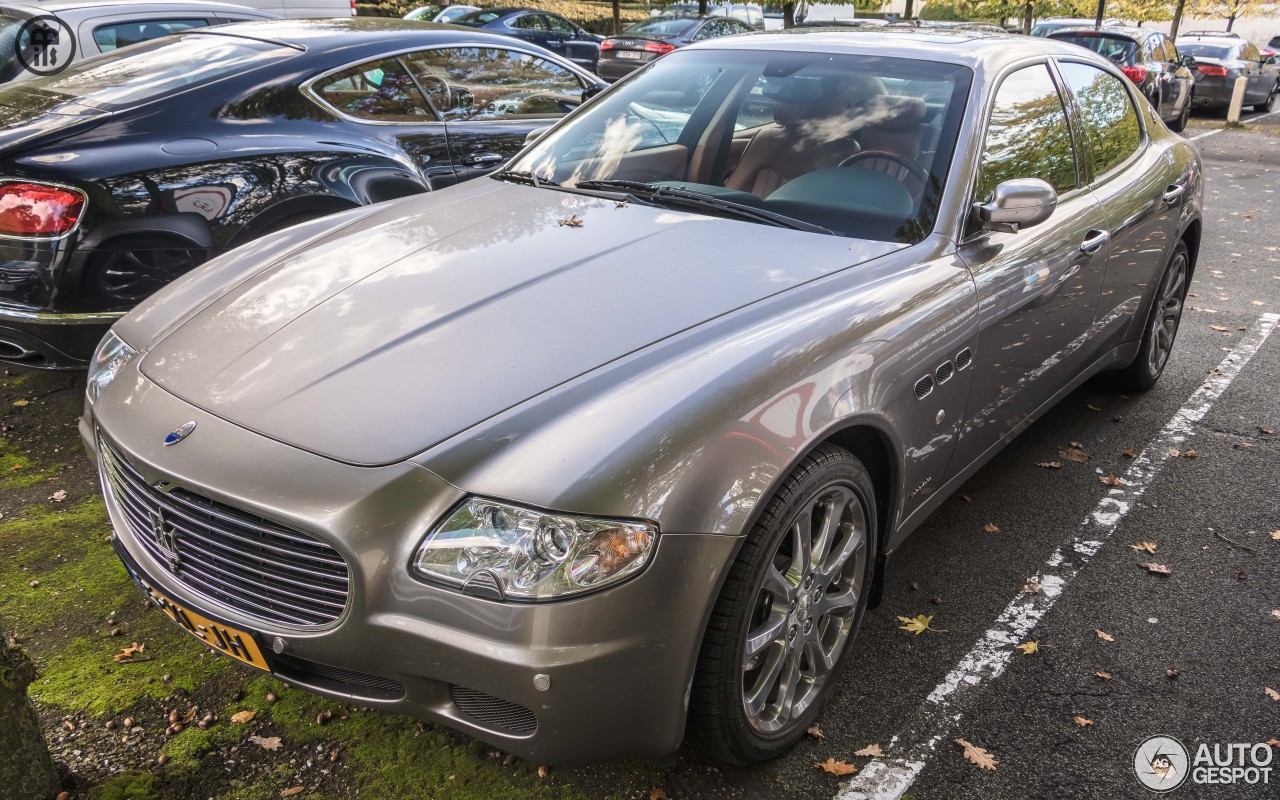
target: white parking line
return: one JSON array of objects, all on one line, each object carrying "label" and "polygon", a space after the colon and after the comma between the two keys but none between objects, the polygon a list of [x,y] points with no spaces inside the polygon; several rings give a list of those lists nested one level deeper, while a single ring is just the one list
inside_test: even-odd
[{"label": "white parking line", "polygon": [[1041,585],[1040,593],[1020,593],[1011,600],[990,630],[951,670],[912,715],[903,730],[892,738],[883,756],[872,761],[838,791],[835,800],[899,800],[910,787],[940,743],[947,740],[985,684],[1001,676],[1017,644],[1024,641],[1061,595],[1066,585],[1087,565],[1172,457],[1171,449],[1180,448],[1195,432],[1196,427],[1280,322],[1280,313],[1261,316],[1243,340],[1234,348],[1140,453],[1121,478],[1121,485],[1110,490],[1071,539],[1056,549],[1035,579]]},{"label": "white parking line", "polygon": [[[1280,114],[1280,110],[1277,110],[1252,117],[1241,121],[1241,125],[1246,125]],[[1190,141],[1197,141],[1222,132],[1228,128],[1218,128],[1189,138]]]}]

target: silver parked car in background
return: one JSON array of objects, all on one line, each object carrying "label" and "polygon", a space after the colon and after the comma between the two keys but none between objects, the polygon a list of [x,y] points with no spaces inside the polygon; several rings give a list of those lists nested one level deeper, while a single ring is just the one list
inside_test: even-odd
[{"label": "silver parked car in background", "polygon": [[1231,35],[1200,34],[1180,37],[1175,41],[1181,55],[1193,57],[1196,63],[1190,68],[1195,80],[1193,101],[1196,106],[1225,112],[1230,104],[1236,82],[1241,77],[1246,79],[1243,105],[1261,112],[1273,110],[1276,98],[1280,91],[1280,73],[1274,55],[1265,56],[1250,42]]},{"label": "silver parked car in background", "polygon": [[866,609],[875,603],[887,559],[933,509],[1038,416],[1093,374],[1113,370],[1128,388],[1151,388],[1169,357],[1201,239],[1202,168],[1195,146],[1170,133],[1115,65],[1084,49],[1039,38],[961,31],[881,29],[732,37],[682,47],[570,114],[497,174],[443,191],[353,210],[264,237],[187,274],[125,316],[101,344],[91,369],[81,433],[101,472],[117,551],[153,603],[213,650],[327,696],[442,722],[542,764],[670,754],[689,736],[714,756],[741,764],[778,756],[801,737],[839,681]]}]

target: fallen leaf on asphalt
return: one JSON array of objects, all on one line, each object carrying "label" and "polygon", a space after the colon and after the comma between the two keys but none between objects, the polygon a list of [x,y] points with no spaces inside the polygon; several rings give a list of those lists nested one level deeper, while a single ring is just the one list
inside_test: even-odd
[{"label": "fallen leaf on asphalt", "polygon": [[1077,715],[1073,717],[1073,720],[1077,726],[1082,727],[1088,727],[1094,724],[1092,720]]},{"label": "fallen leaf on asphalt", "polygon": [[67,496],[67,491],[61,489],[54,492],[48,499],[53,502],[61,502],[65,500]]},{"label": "fallen leaf on asphalt", "polygon": [[1114,487],[1120,487],[1122,484],[1121,479],[1117,476],[1108,473],[1107,475],[1099,476],[1099,482]]},{"label": "fallen leaf on asphalt", "polygon": [[815,767],[834,775],[840,776],[851,775],[858,771],[857,767],[849,764],[842,760],[837,761],[835,758],[829,758],[824,762],[814,762]]},{"label": "fallen leaf on asphalt", "polygon": [[1102,680],[1110,680],[1112,677],[1112,673],[1105,671],[1098,671],[1094,673],[1096,677]]},{"label": "fallen leaf on asphalt", "polygon": [[280,737],[277,736],[267,737],[252,735],[248,739],[264,749],[273,752],[279,749],[282,745]]},{"label": "fallen leaf on asphalt", "polygon": [[13,405],[17,407],[24,407],[29,405],[29,401],[24,399],[14,401]]},{"label": "fallen leaf on asphalt", "polygon": [[1049,469],[1059,469],[1062,467],[1062,463],[1059,461],[1051,461],[1047,462],[1038,462],[1036,466]]},{"label": "fallen leaf on asphalt", "polygon": [[865,757],[879,757],[883,755],[883,751],[881,747],[878,743],[874,743],[854,752],[854,756]]},{"label": "fallen leaf on asphalt", "polygon": [[651,789],[650,796],[650,800],[669,800],[669,797],[665,789],[655,787]]},{"label": "fallen leaf on asphalt", "polygon": [[1102,409],[1098,407],[1091,404],[1087,404],[1087,408],[1090,410],[1095,411],[1101,411]]},{"label": "fallen leaf on asphalt", "polygon": [[925,615],[921,614],[913,618],[898,615],[897,619],[904,624],[899,628],[918,635],[927,630],[933,632],[944,632],[939,629],[935,629],[930,627],[933,615]]},{"label": "fallen leaf on asphalt", "polygon": [[560,226],[574,227],[575,228],[583,226],[584,221],[575,215],[571,215],[570,218],[558,220]]},{"label": "fallen leaf on asphalt", "polygon": [[988,522],[984,526],[984,530],[989,533],[994,533],[999,532],[1002,530],[993,523]]},{"label": "fallen leaf on asphalt", "polygon": [[1024,654],[1029,655],[1034,654],[1038,652],[1038,640],[1034,641],[1029,641],[1016,645],[1017,649],[1021,650]]},{"label": "fallen leaf on asphalt", "polygon": [[1273,689],[1269,687],[1264,687],[1266,695],[1274,701],[1280,702],[1280,693]]},{"label": "fallen leaf on asphalt", "polygon": [[245,710],[234,713],[231,717],[231,722],[237,724],[246,724],[255,718],[257,712],[254,710]]},{"label": "fallen leaf on asphalt", "polygon": [[1137,565],[1151,573],[1164,575],[1168,575],[1172,574],[1172,568],[1166,565],[1154,562],[1142,562]]},{"label": "fallen leaf on asphalt", "polygon": [[1270,537],[1276,541],[1280,541],[1280,530],[1270,532]]},{"label": "fallen leaf on asphalt", "polygon": [[131,642],[130,646],[125,647],[118,653],[113,656],[113,660],[118,662],[135,656],[142,653],[145,649],[145,645],[135,642]]},{"label": "fallen leaf on asphalt", "polygon": [[1076,463],[1083,463],[1089,461],[1089,456],[1087,452],[1081,449],[1073,447],[1074,448],[1059,450],[1059,455],[1062,459]]},{"label": "fallen leaf on asphalt", "polygon": [[1271,612],[1273,617],[1274,616],[1275,618],[1280,619],[1280,609],[1276,609]]},{"label": "fallen leaf on asphalt", "polygon": [[280,795],[285,798],[294,796],[301,793],[304,789],[303,785],[288,788],[281,791]]},{"label": "fallen leaf on asphalt", "polygon": [[1211,329],[1215,331],[1222,332],[1226,332],[1230,330],[1229,326],[1215,325],[1210,325]]},{"label": "fallen leaf on asphalt", "polygon": [[971,763],[983,769],[988,770],[995,771],[999,762],[985,749],[974,745],[962,738],[957,738],[953,741],[964,748],[963,757]]},{"label": "fallen leaf on asphalt", "polygon": [[1274,739],[1270,739],[1265,743],[1280,750],[1280,740]]},{"label": "fallen leaf on asphalt", "polygon": [[966,495],[961,495],[960,497],[963,501],[967,503],[971,503],[972,499],[970,496]]},{"label": "fallen leaf on asphalt", "polygon": [[817,739],[824,739],[825,735],[818,724],[815,724],[807,728],[806,732],[808,735]]},{"label": "fallen leaf on asphalt", "polygon": [[1167,678],[1172,679],[1176,679],[1180,677],[1180,671],[1175,668],[1168,668],[1166,671]]},{"label": "fallen leaf on asphalt", "polygon": [[1082,442],[1077,441],[1073,441],[1069,443],[1071,447],[1076,448],[1083,449],[1084,445]]},{"label": "fallen leaf on asphalt", "polygon": [[1099,629],[1095,629],[1095,632],[1098,638],[1108,642],[1114,642],[1115,640],[1113,636]]},{"label": "fallen leaf on asphalt", "polygon": [[1258,426],[1257,430],[1264,435],[1270,436],[1275,434],[1275,429],[1268,427]]},{"label": "fallen leaf on asphalt", "polygon": [[1169,455],[1175,458],[1179,457],[1188,458],[1195,458],[1199,455],[1197,451],[1191,450],[1182,451],[1175,447],[1169,449]]},{"label": "fallen leaf on asphalt", "polygon": [[1041,589],[1040,584],[1033,578],[1027,578],[1025,581],[1020,593],[1039,593]]},{"label": "fallen leaf on asphalt", "polygon": [[1248,326],[1240,326],[1236,329],[1239,331],[1246,331],[1248,330]]},{"label": "fallen leaf on asphalt", "polygon": [[1156,542],[1144,541],[1138,544],[1131,544],[1130,547],[1134,550],[1151,554],[1155,553],[1158,546]]},{"label": "fallen leaf on asphalt", "polygon": [[537,774],[540,779],[545,779],[549,774],[549,767],[545,765],[539,765],[537,769]]},{"label": "fallen leaf on asphalt", "polygon": [[1131,459],[1136,458],[1137,454],[1136,449],[1127,449],[1122,452],[1123,456]]}]

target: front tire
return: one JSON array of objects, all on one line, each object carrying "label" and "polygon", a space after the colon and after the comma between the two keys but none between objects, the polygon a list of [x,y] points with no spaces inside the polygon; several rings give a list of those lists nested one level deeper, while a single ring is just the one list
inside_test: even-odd
[{"label": "front tire", "polygon": [[1277,96],[1280,92],[1280,83],[1276,83],[1272,88],[1265,102],[1257,104],[1253,107],[1256,112],[1270,112],[1274,109]]},{"label": "front tire", "polygon": [[1178,241],[1167,265],[1153,300],[1138,353],[1133,362],[1117,374],[1117,380],[1123,388],[1139,391],[1148,390],[1155,385],[1165,368],[1179,327],[1190,276],[1189,252],[1184,242]]},{"label": "front tire", "polygon": [[876,511],[872,481],[862,463],[846,450],[825,444],[804,458],[773,495],[737,555],[711,615],[694,678],[690,712],[691,740],[711,755],[729,763],[748,764],[775,758],[790,749],[814,722],[844,663],[867,606],[875,560]]},{"label": "front tire", "polygon": [[1192,105],[1192,97],[1189,93],[1183,105],[1183,108],[1180,114],[1169,126],[1170,130],[1176,133],[1181,133],[1186,129]]}]

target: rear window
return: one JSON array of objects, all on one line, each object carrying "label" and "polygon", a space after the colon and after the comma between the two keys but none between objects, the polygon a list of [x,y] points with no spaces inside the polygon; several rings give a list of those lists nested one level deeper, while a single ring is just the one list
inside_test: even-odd
[{"label": "rear window", "polygon": [[1231,54],[1232,48],[1224,46],[1194,43],[1185,43],[1178,46],[1180,51],[1184,55],[1189,55],[1199,58],[1208,58],[1224,60],[1232,57]]},{"label": "rear window", "polygon": [[1131,39],[1118,36],[1089,32],[1080,33],[1058,33],[1052,34],[1051,38],[1084,47],[1107,58],[1120,65],[1134,65],[1137,48],[1136,42]]},{"label": "rear window", "polygon": [[94,40],[100,52],[106,53],[116,49],[147,41],[171,34],[207,26],[209,21],[202,19],[188,18],[182,19],[137,21],[101,26],[94,30]]},{"label": "rear window", "polygon": [[678,36],[694,27],[699,21],[695,19],[685,18],[658,17],[640,22],[625,29],[624,34],[640,35],[661,38],[670,38]]},{"label": "rear window", "polygon": [[179,37],[155,40],[130,49],[85,60],[54,76],[32,78],[12,84],[0,97],[13,92],[42,95],[71,100],[106,111],[126,108],[233,74],[242,73],[269,62],[298,55],[298,50],[270,43],[230,36],[203,34],[184,34]]}]

